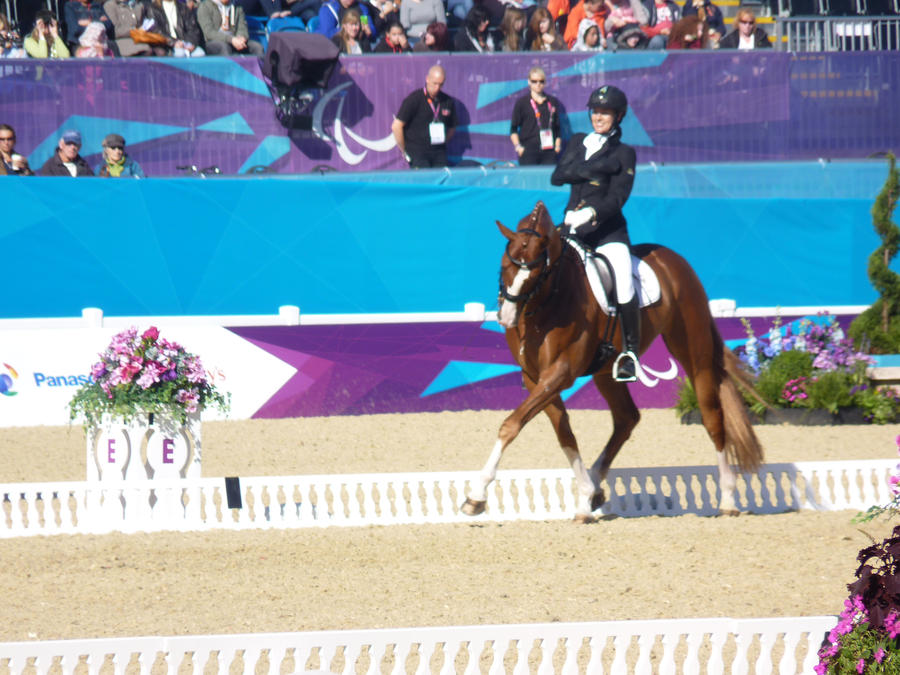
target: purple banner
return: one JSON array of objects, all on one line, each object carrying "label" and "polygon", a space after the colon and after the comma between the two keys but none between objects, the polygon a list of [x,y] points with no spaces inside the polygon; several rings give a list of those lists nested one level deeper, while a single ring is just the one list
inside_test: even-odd
[{"label": "purple banner", "polygon": [[[285,327],[243,327],[230,330],[297,369],[296,373],[253,417],[269,418],[490,409],[513,410],[527,397],[519,368],[508,349],[502,329],[494,322],[481,323],[382,324]],[[637,382],[628,385],[639,408],[666,408],[674,405],[683,370],[679,365],[677,371],[664,376],[651,388]],[[608,409],[589,377],[582,377],[562,397],[572,409]],[[640,359],[643,366],[661,374],[675,362],[659,337]],[[746,339],[745,329],[738,318],[716,320],[723,338],[731,344]],[[770,318],[755,318],[752,323],[757,336],[768,332],[773,325]],[[785,325],[798,317],[782,317]]]},{"label": "purple banner", "polygon": [[93,165],[99,161],[102,137],[113,131],[126,137],[129,152],[151,176],[178,175],[178,166],[217,167],[226,174],[266,171],[301,173],[324,166],[343,171],[405,168],[390,134],[391,119],[406,94],[422,85],[429,65],[439,61],[447,70],[446,91],[458,100],[461,125],[450,146],[453,164],[514,160],[508,123],[514,101],[526,92],[525,77],[530,66],[541,65],[549,75],[548,90],[559,98],[568,114],[567,133],[588,128],[584,105],[590,91],[602,83],[613,83],[627,91],[632,105],[624,125],[624,138],[637,148],[639,162],[682,162],[859,158],[900,145],[900,128],[894,115],[900,104],[900,54],[891,52],[805,54],[713,52],[706,53],[650,52],[588,55],[561,52],[483,55],[455,54],[345,57],[309,112],[310,129],[285,129],[275,118],[272,94],[254,58],[79,60],[0,60],[0,120],[17,128],[18,147],[36,169],[53,153],[61,130],[76,127],[84,134],[83,153]]}]

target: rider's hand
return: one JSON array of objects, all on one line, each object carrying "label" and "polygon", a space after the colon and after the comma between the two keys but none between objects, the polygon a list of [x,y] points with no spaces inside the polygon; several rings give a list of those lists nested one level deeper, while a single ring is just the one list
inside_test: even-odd
[{"label": "rider's hand", "polygon": [[572,228],[570,229],[577,231],[578,228],[591,222],[596,214],[591,207],[585,207],[580,209],[567,211],[565,216],[564,223]]}]

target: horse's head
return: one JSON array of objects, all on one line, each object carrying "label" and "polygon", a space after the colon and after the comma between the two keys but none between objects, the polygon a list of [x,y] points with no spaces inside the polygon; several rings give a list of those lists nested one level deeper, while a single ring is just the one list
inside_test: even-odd
[{"label": "horse's head", "polygon": [[514,327],[524,306],[540,288],[552,265],[559,257],[561,250],[561,240],[543,201],[538,201],[532,212],[521,220],[515,232],[496,221],[501,233],[508,241],[501,264],[498,321],[506,328]]}]

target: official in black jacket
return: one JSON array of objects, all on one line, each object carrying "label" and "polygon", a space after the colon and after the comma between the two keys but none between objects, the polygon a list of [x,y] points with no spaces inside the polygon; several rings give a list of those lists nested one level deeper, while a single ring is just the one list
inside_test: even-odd
[{"label": "official in black jacket", "polygon": [[632,147],[621,142],[621,123],[627,111],[627,96],[615,86],[602,86],[591,93],[587,104],[593,132],[588,134],[574,134],[550,179],[553,185],[571,184],[571,190],[564,221],[570,232],[609,261],[615,281],[615,295],[623,333],[623,348],[613,367],[613,377],[620,382],[635,381],[639,366],[637,360],[640,344],[640,317],[639,302],[633,283],[630,244],[626,219],[621,211],[631,192],[635,174],[636,155]]}]

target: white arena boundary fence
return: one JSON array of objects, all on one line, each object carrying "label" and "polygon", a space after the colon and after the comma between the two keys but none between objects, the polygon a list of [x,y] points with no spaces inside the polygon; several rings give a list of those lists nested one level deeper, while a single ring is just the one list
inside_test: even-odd
[{"label": "white arena boundary fence", "polygon": [[832,616],[758,619],[705,618],[599,622],[497,625],[258,634],[122,638],[0,643],[0,675],[66,673],[230,673],[331,673],[353,675],[390,673],[493,674],[634,674],[754,673],[758,675],[813,673],[820,644],[838,619]]},{"label": "white arena boundary fence", "polygon": [[[454,472],[203,478],[169,481],[0,483],[0,538],[57,534],[260,529],[470,522],[474,519],[461,513],[459,507],[478,472]],[[867,460],[765,464],[758,473],[739,476],[736,499],[741,510],[765,515],[800,510],[861,510],[890,501],[889,480],[896,460]],[[716,515],[718,506],[718,468],[710,466],[682,466],[678,467],[612,469],[604,485],[608,499],[601,512],[625,517],[693,515]],[[568,469],[499,471],[488,495],[486,512],[476,519],[491,521],[569,519],[576,510],[574,474]]]}]

